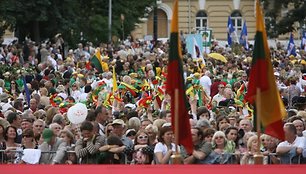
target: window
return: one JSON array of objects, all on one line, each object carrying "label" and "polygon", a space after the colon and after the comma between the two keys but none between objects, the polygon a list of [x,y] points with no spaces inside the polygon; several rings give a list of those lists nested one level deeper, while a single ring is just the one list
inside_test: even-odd
[{"label": "window", "polygon": [[242,29],[243,25],[242,16],[240,12],[239,11],[235,11],[231,14],[231,18],[233,26],[238,35],[239,35]]},{"label": "window", "polygon": [[196,14],[196,31],[202,30],[206,30],[204,29],[207,28],[207,23],[208,21],[207,14],[203,11],[202,10],[200,11]]}]

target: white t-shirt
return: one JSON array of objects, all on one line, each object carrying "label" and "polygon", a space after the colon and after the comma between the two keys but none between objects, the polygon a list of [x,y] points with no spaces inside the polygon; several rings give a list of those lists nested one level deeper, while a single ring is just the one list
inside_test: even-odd
[{"label": "white t-shirt", "polygon": [[215,95],[212,100],[213,105],[214,105],[218,106],[220,101],[227,99],[222,95],[218,93],[218,94]]},{"label": "white t-shirt", "polygon": [[[163,155],[166,155],[167,151],[168,151],[168,149],[167,145],[160,142],[159,142],[155,145],[154,152],[154,153],[161,152],[162,152]],[[173,143],[171,143],[172,148],[172,152],[173,151],[177,150],[175,148],[175,144]]]},{"label": "white t-shirt", "polygon": [[82,102],[86,102],[87,101],[88,93],[81,93],[81,95],[79,97],[79,101]]},{"label": "white t-shirt", "polygon": [[210,96],[210,92],[212,83],[210,78],[207,76],[202,76],[200,79],[200,84],[204,89],[207,95]]},{"label": "white t-shirt", "polygon": [[296,138],[292,144],[287,141],[284,141],[279,144],[278,147],[291,147],[304,148],[305,140],[305,138],[303,137],[296,137]]}]

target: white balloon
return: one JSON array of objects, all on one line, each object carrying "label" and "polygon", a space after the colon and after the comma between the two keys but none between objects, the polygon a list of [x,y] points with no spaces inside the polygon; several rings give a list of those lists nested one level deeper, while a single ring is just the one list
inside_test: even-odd
[{"label": "white balloon", "polygon": [[86,105],[82,103],[78,103],[68,109],[67,115],[68,119],[71,123],[76,124],[82,123],[86,119],[88,112]]}]

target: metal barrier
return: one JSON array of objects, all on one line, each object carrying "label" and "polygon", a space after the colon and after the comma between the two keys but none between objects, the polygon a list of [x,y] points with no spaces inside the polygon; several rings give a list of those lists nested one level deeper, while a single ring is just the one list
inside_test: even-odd
[{"label": "metal barrier", "polygon": [[[23,150],[14,150],[10,151],[0,150],[0,164],[18,164],[18,162],[21,158],[23,154]],[[273,164],[272,159],[272,157],[277,157],[279,160],[280,164],[301,164],[303,161],[303,157],[299,155],[300,156],[296,156],[290,157],[289,155],[280,157],[275,154],[277,153],[271,153],[267,155],[268,159],[268,164]],[[243,154],[228,153],[224,153],[220,155],[220,164],[240,164],[240,159],[242,158]],[[65,163],[68,164],[80,164],[81,159],[77,159],[75,153],[75,151],[67,151],[65,157],[66,155],[67,159],[65,159]],[[55,151],[42,151],[41,153],[55,154],[57,152]],[[128,164],[126,155],[124,155],[125,164]],[[75,161],[72,158],[76,158]]]},{"label": "metal barrier", "polygon": [[[9,150],[11,151],[0,150],[0,164],[18,164],[23,154],[23,150]],[[64,162],[66,164],[81,164],[83,160],[84,165],[85,164],[86,164],[88,160],[91,160],[88,158],[77,158],[76,155],[75,151],[66,151]],[[126,155],[123,154],[122,156],[122,160],[123,164],[128,164],[128,161]],[[41,154],[48,153],[46,154],[55,155],[56,153],[56,151],[42,151]],[[99,155],[98,153],[97,155]]]},{"label": "metal barrier", "polygon": [[[266,156],[267,160],[267,164],[301,164],[303,163],[303,159],[302,155],[291,156],[288,154],[284,154],[286,155],[279,156],[275,153],[269,153],[268,155],[264,155],[264,159]],[[240,160],[243,156],[244,154],[226,153],[222,153],[220,156],[221,160],[221,164],[240,164]],[[272,158],[273,158],[276,157],[279,163],[274,163]],[[251,157],[254,155],[250,155]],[[226,161],[223,159],[227,159]]]}]

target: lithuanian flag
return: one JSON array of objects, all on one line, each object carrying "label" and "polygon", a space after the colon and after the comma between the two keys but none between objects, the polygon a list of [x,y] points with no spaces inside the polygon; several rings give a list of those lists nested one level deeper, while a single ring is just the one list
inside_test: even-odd
[{"label": "lithuanian flag", "polygon": [[282,140],[284,139],[283,124],[282,119],[285,115],[286,111],[283,104],[276,86],[271,60],[264,23],[261,9],[258,0],[257,0],[256,5],[256,32],[252,63],[249,79],[247,95],[245,96],[246,100],[253,104],[256,100],[257,89],[261,90],[260,91],[259,104],[261,109],[256,114],[260,119],[263,128],[265,133]]},{"label": "lithuanian flag", "polygon": [[[178,0],[175,0],[173,9],[173,13],[171,27],[170,44],[168,70],[166,89],[166,93],[168,93],[171,97],[171,107],[172,123],[172,127],[174,130],[179,130],[179,134],[175,136],[176,142],[184,146],[187,151],[191,153],[193,149],[193,146],[191,136],[191,130],[189,120],[189,116],[187,110],[187,101],[185,91],[185,87],[183,73],[182,64],[181,45],[179,37],[178,26]],[[176,89],[179,96],[175,97],[175,93]],[[175,101],[176,98],[179,101]],[[177,124],[175,124],[177,120]],[[177,125],[178,127],[174,126]]]},{"label": "lithuanian flag", "polygon": [[96,52],[94,56],[92,57],[90,61],[94,68],[100,73],[104,72],[103,71],[102,66],[102,62],[101,57],[100,50],[96,50]]}]

